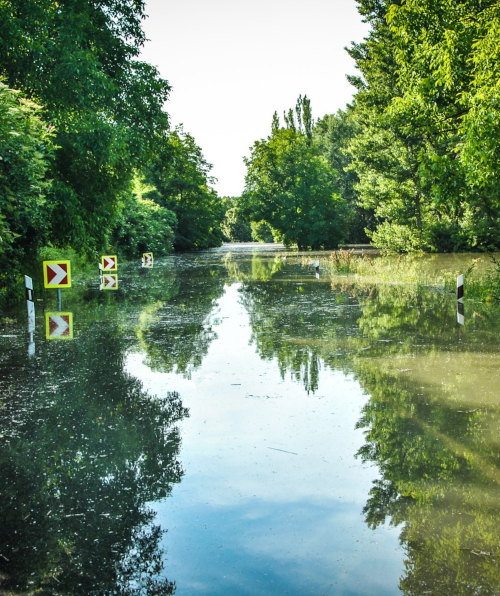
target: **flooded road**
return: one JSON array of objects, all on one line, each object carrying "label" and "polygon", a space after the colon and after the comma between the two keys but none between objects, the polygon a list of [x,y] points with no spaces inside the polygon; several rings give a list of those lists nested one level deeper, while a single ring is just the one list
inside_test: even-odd
[{"label": "flooded road", "polygon": [[492,304],[466,302],[466,325],[457,325],[455,296],[430,289],[393,284],[365,285],[347,275],[338,280],[322,269],[319,276],[306,258],[282,250],[227,248],[167,258],[148,271],[135,264],[120,265],[118,290],[99,291],[98,280],[82,276],[63,296],[63,312],[72,312],[72,329],[50,337],[59,320],[48,324],[47,314],[55,310],[55,295],[38,291],[34,345],[29,346],[25,306],[4,316],[0,336],[0,509],[0,594],[207,594],[278,595],[500,594],[500,501],[499,308]]}]

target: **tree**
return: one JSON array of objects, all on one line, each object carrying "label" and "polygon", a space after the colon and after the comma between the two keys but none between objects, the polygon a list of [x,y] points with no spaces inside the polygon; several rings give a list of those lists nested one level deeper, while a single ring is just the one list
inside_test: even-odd
[{"label": "tree", "polygon": [[358,0],[360,11],[373,26],[366,42],[351,46],[350,52],[363,76],[350,78],[359,90],[355,97],[354,112],[359,131],[351,144],[352,166],[360,180],[358,188],[361,205],[373,210],[377,222],[369,234],[378,245],[391,250],[452,250],[493,247],[498,241],[498,190],[493,172],[497,167],[497,156],[491,139],[496,115],[495,101],[491,102],[496,84],[497,53],[494,49],[498,44],[496,4],[475,0],[465,3],[457,3],[446,0],[431,2],[427,0],[389,1]]},{"label": "tree", "polygon": [[341,225],[343,214],[343,204],[338,194],[335,179],[324,156],[320,155],[310,133],[310,112],[303,107],[309,103],[300,97],[297,110],[299,123],[295,123],[292,110],[286,117],[287,128],[276,128],[275,117],[272,133],[267,139],[256,141],[252,148],[250,157],[245,159],[247,170],[245,190],[242,200],[246,212],[253,221],[265,220],[281,235],[285,244],[290,245],[295,244],[300,248],[327,248],[337,246],[342,236]]},{"label": "tree", "polygon": [[216,193],[210,186],[213,181],[209,175],[212,166],[206,162],[200,149],[196,144],[194,138],[179,127],[170,133],[159,149],[158,156],[149,169],[149,179],[156,187],[158,191],[156,202],[174,212],[177,218],[177,225],[174,243],[176,249],[181,250],[201,249],[220,245],[223,238],[221,227],[224,215],[224,208]]},{"label": "tree", "polygon": [[47,225],[45,194],[47,185],[45,178],[47,170],[50,166],[53,154],[52,133],[40,118],[40,107],[23,98],[21,94],[8,88],[5,84],[0,82],[0,270],[4,271],[11,270],[25,259],[33,255],[42,242],[46,239]]},{"label": "tree", "polygon": [[349,144],[359,130],[353,115],[352,107],[348,107],[345,111],[341,110],[334,114],[326,115],[315,123],[313,131],[314,140],[318,144],[321,154],[325,156],[336,177],[338,192],[346,204],[347,214],[346,222],[347,234],[346,240],[352,242],[367,242],[365,228],[373,226],[373,219],[371,215],[371,210],[364,209],[358,202],[358,192],[355,187],[358,182],[358,176],[351,166],[352,156],[348,150]]},{"label": "tree", "polygon": [[407,113],[418,112],[425,115],[425,122],[412,118],[418,133],[426,137],[427,145],[422,162],[434,213],[439,222],[438,231],[445,226],[456,228],[470,247],[494,247],[498,242],[500,202],[497,177],[493,172],[497,171],[500,156],[495,138],[495,131],[498,124],[498,105],[497,107],[500,36],[498,32],[500,20],[497,3],[474,0],[460,4],[442,0],[435,2],[411,0],[400,6],[393,4],[388,11],[387,18],[394,36],[396,58],[404,91],[401,101]]},{"label": "tree", "polygon": [[250,224],[245,219],[240,206],[241,199],[238,197],[223,197],[222,201],[225,211],[225,217],[222,226],[222,230],[226,240],[233,242],[244,242],[252,240],[252,233]]},{"label": "tree", "polygon": [[54,180],[49,198],[52,208],[52,227],[51,240],[58,245],[70,244],[79,250],[91,253],[106,244],[113,220],[117,216],[119,196],[127,191],[134,170],[154,151],[154,147],[168,126],[168,119],[162,108],[169,91],[169,84],[160,78],[156,69],[136,59],[144,39],[141,27],[144,5],[138,0],[104,0],[98,3],[88,0],[76,3],[67,0],[57,3],[46,0],[27,0],[21,3],[8,0],[0,4],[0,71],[10,86],[23,90],[25,94],[43,105],[45,120],[55,127],[57,151],[51,175]]},{"label": "tree", "polygon": [[135,177],[131,190],[124,196],[119,216],[111,238],[112,242],[125,257],[135,259],[145,252],[152,252],[157,256],[163,256],[169,254],[173,249],[174,231],[177,224],[176,216],[171,210],[161,206],[151,198],[158,194],[155,187],[144,184],[140,178]]}]

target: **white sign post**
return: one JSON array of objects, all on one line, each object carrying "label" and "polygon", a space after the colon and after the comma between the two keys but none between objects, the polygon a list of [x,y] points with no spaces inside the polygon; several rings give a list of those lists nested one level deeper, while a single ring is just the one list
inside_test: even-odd
[{"label": "white sign post", "polygon": [[35,309],[34,300],[33,285],[33,281],[31,277],[25,275],[26,298],[27,302],[28,324],[29,343],[28,348],[28,354],[30,357],[34,356],[35,352],[34,334],[35,330]]},{"label": "white sign post", "polygon": [[457,320],[458,324],[463,325],[465,324],[464,307],[464,275],[462,274],[457,277]]}]

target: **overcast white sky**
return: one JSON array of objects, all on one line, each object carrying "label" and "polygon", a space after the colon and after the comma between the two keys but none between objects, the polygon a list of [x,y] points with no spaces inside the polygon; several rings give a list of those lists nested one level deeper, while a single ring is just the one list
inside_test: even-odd
[{"label": "overcast white sky", "polygon": [[144,60],[156,66],[173,87],[166,109],[173,125],[183,123],[185,131],[192,134],[208,162],[213,164],[212,174],[218,179],[216,188],[221,196],[239,196],[243,190],[245,170],[242,156],[248,156],[253,142],[270,134],[272,116],[275,110],[280,114],[294,105],[299,94],[306,95],[311,99],[313,117],[317,118],[345,107],[352,97],[353,89],[346,79],[346,74],[355,74],[354,64],[344,49],[352,41],[361,41],[368,31],[357,11],[355,0],[157,0],[146,0],[146,13],[150,17],[143,22],[148,41],[142,54]]}]

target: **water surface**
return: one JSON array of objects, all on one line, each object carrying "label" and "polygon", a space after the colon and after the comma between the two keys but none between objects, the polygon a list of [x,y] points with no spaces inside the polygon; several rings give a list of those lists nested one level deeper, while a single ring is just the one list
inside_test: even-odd
[{"label": "water surface", "polygon": [[[4,318],[0,338],[0,463],[1,471],[0,590],[11,593],[66,594],[424,594],[497,594],[500,590],[499,553],[499,308],[468,301],[465,326],[457,325],[455,296],[422,288],[390,284],[363,285],[348,276],[333,279],[322,269],[319,275],[302,255],[268,249],[227,247],[223,250],[168,257],[147,271],[132,263],[120,268],[119,290],[100,292],[97,279],[80,278],[63,296],[63,310],[73,314],[73,339],[46,339],[46,313],[56,310],[54,295],[38,292],[34,344],[30,348],[24,305]],[[427,266],[440,266],[433,257]]]}]

